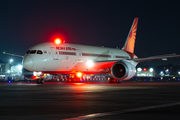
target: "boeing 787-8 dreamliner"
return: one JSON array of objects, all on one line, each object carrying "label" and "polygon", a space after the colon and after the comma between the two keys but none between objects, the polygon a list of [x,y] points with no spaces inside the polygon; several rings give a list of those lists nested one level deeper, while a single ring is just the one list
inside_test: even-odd
[{"label": "boeing 787-8 dreamliner", "polygon": [[[132,25],[128,35],[125,43],[122,49],[109,48],[84,45],[65,43],[63,43],[60,39],[56,39],[55,43],[51,42],[42,43],[32,46],[23,57],[23,67],[26,69],[23,69],[24,76],[30,79],[37,79],[37,83],[44,83],[43,77],[47,74],[71,74],[71,77],[68,78],[67,82],[71,82],[75,81],[80,80],[83,74],[111,74],[113,79],[110,80],[110,82],[118,80],[127,80],[131,78],[135,75],[136,71],[135,66],[140,62],[159,59],[175,57],[179,57],[180,55],[173,55],[175,54],[157,56],[144,58],[139,58],[134,54],[134,50],[136,35],[138,20],[138,18],[135,18]],[[42,73],[34,75],[33,72]]]}]

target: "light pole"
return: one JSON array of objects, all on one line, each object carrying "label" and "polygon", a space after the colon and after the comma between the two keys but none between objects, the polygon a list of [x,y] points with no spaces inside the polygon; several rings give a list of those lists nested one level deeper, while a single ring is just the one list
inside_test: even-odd
[{"label": "light pole", "polygon": [[153,75],[153,73],[154,69],[152,68],[150,68],[149,71],[151,74],[152,77]]},{"label": "light pole", "polygon": [[13,59],[8,60],[10,61],[10,65],[13,61]]},{"label": "light pole", "polygon": [[13,63],[12,65],[13,59],[11,59],[9,60],[10,64],[10,69],[9,67],[10,71],[9,73],[8,71],[9,75],[11,75],[11,70],[13,69],[11,69],[13,65]]}]

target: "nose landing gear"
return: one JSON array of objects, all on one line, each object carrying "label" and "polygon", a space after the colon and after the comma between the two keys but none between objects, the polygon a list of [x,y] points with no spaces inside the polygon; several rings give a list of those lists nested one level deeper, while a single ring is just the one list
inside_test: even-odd
[{"label": "nose landing gear", "polygon": [[40,79],[37,79],[36,83],[37,81],[37,84],[44,84],[44,79],[42,78],[38,78]]}]

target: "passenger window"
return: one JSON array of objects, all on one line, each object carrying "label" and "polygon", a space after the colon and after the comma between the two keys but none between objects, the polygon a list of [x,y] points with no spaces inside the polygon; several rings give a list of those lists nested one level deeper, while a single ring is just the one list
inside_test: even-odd
[{"label": "passenger window", "polygon": [[36,52],[36,50],[32,50],[31,49],[30,54],[35,54]]},{"label": "passenger window", "polygon": [[37,54],[43,54],[43,53],[40,49],[39,51],[38,49]]},{"label": "passenger window", "polygon": [[29,54],[30,50],[28,50],[26,54]]}]

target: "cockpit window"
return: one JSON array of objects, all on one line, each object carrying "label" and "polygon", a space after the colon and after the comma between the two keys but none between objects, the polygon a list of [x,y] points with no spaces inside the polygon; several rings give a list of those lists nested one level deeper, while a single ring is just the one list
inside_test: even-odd
[{"label": "cockpit window", "polygon": [[39,51],[38,49],[37,54],[43,54],[43,53],[40,49]]},{"label": "cockpit window", "polygon": [[35,54],[36,52],[36,50],[32,50],[31,49],[30,54]]},{"label": "cockpit window", "polygon": [[29,54],[30,50],[28,50],[26,54]]}]

